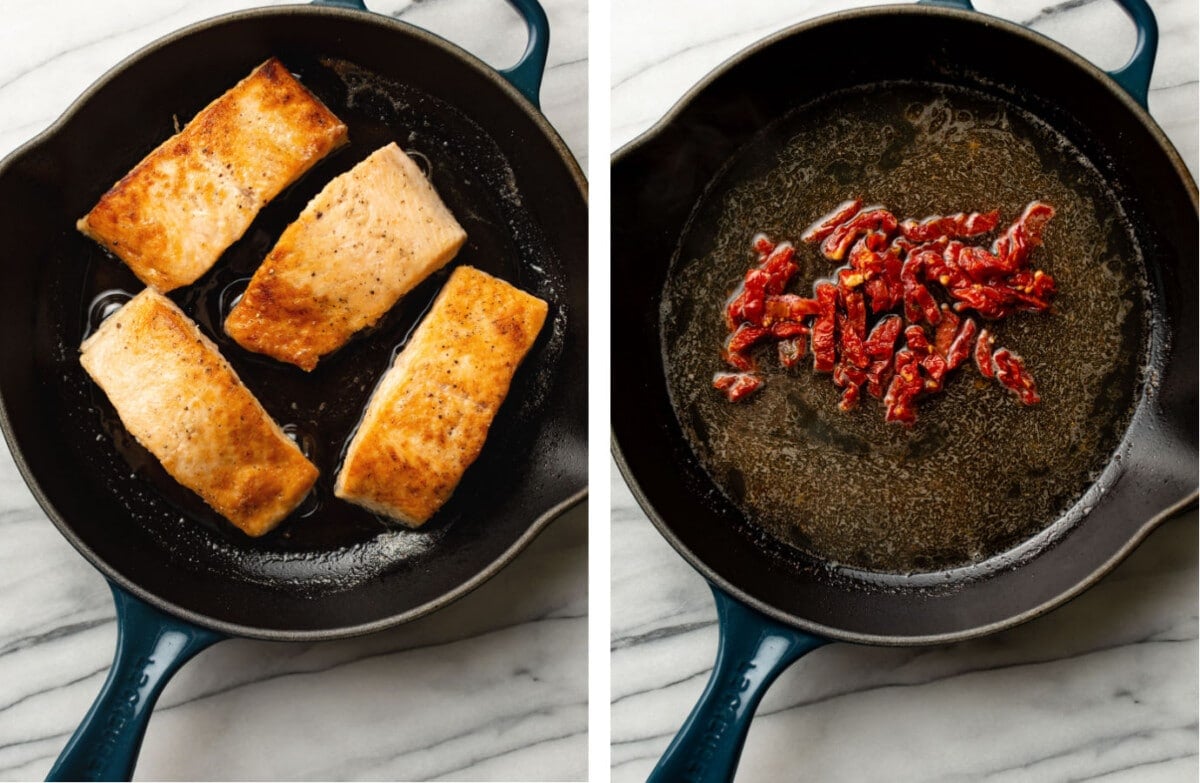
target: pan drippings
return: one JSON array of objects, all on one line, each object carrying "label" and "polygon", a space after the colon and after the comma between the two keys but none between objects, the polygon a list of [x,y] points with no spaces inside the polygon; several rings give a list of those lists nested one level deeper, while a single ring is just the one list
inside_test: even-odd
[{"label": "pan drippings", "polygon": [[[799,109],[765,129],[724,167],[697,203],[673,261],[661,311],[663,353],[673,405],[693,450],[723,491],[752,520],[784,543],[835,564],[881,572],[922,572],[975,563],[1011,548],[1048,526],[1077,501],[1113,452],[1132,410],[1145,353],[1147,307],[1143,265],[1116,200],[1099,174],[1070,143],[1043,123],[1012,105],[958,88],[895,82],[836,94]],[[719,351],[726,334],[721,307],[754,260],[749,241],[758,232],[797,243],[806,225],[850,197],[886,205],[898,215],[917,216],[999,208],[1004,226],[1035,198],[1047,201],[1059,210],[1032,260],[1059,281],[1054,311],[987,323],[1000,344],[1022,355],[1037,380],[1043,403],[1027,408],[969,367],[950,375],[943,393],[921,401],[919,420],[911,430],[884,422],[878,401],[865,397],[855,412],[838,411],[838,390],[807,361],[790,371],[781,368],[771,346],[754,354],[766,384],[753,400],[732,406],[710,387],[714,373],[723,369]],[[796,258],[802,269],[792,290],[809,296],[809,285],[835,268],[814,246],[801,245]]]}]

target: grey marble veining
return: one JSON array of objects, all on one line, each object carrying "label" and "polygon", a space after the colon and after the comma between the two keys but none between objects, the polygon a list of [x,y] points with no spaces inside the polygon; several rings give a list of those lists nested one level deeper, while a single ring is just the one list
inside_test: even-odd
[{"label": "grey marble veining", "polygon": [[[1121,566],[1085,595],[1043,618],[999,634],[955,646],[885,649],[834,643],[810,653],[779,678],[758,710],[739,769],[738,781],[1059,781],[1098,780],[1134,783],[1197,781],[1197,514],[1193,510],[1166,522]],[[715,610],[705,582],[660,538],[612,466],[612,780],[626,783],[645,779],[708,681],[716,646]],[[871,4],[838,0],[749,1],[734,5],[717,0],[613,0],[612,127],[614,150],[649,127],[710,70],[746,46],[786,26],[841,8]],[[1149,106],[1194,174],[1197,170],[1197,4],[1191,0],[1150,0],[1160,23],[1161,41]],[[1032,26],[1074,48],[1105,69],[1120,66],[1133,46],[1133,31],[1116,4],[1107,0],[979,0],[976,7]],[[657,24],[667,18],[687,23]]]},{"label": "grey marble veining", "polygon": [[[565,514],[495,579],[444,610],[400,628],[356,639],[312,644],[282,644],[233,639],[202,652],[168,684],[150,724],[136,775],[144,779],[583,779],[587,769],[587,503]],[[104,581],[66,542],[46,519],[16,471],[6,447],[0,445],[0,779],[41,779],[91,703],[107,672],[115,639],[112,602]],[[0,0],[0,157],[50,124],[100,74],[143,45],[189,23],[231,10],[271,4],[249,0],[24,3]],[[523,25],[503,0],[432,0],[416,4],[380,0],[368,6],[434,31],[501,68],[516,60],[526,44]],[[543,96],[544,111],[581,162],[586,165],[587,4],[580,0],[545,1],[553,29]]]}]

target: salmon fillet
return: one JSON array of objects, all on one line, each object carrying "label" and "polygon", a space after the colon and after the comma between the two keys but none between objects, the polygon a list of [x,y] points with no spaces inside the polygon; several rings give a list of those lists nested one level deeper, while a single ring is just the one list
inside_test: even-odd
[{"label": "salmon fillet", "polygon": [[178,133],[159,146],[108,191],[88,214],[78,221],[77,228],[124,261],[145,284],[163,293],[193,282],[211,268],[225,250],[242,236],[262,207],[329,152],[347,141],[347,127],[289,73],[280,60],[272,58],[204,109]]},{"label": "salmon fillet", "polygon": [[253,276],[247,290],[225,321],[225,333],[247,349],[312,371],[321,357],[343,346],[356,332],[377,322],[402,296],[453,258],[467,236],[416,164],[393,143],[380,148],[348,172],[330,181],[286,230]]},{"label": "salmon fillet", "polygon": [[110,399],[126,429],[159,460],[170,475],[204,499],[215,510],[250,536],[259,536],[271,530],[299,504],[317,479],[318,472],[242,383],[218,349],[172,301],[151,289],[145,289],[109,318],[81,345],[81,365]]},{"label": "salmon fillet", "polygon": [[542,328],[548,309],[546,302],[469,266],[456,269],[410,340],[379,383],[347,451],[335,485],[335,495],[414,527],[422,525],[445,503],[482,448],[493,418],[506,396],[514,374]]}]

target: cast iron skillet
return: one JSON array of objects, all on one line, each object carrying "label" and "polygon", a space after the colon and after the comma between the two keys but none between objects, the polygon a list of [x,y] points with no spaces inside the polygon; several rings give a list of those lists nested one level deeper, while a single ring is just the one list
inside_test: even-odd
[{"label": "cast iron skillet", "polygon": [[[150,711],[170,675],[199,650],[229,635],[278,640],[322,640],[372,632],[422,616],[471,591],[510,561],[550,520],[586,495],[586,200],[584,179],[572,155],[536,108],[550,31],[537,0],[511,0],[530,28],[529,46],[516,67],[499,73],[435,35],[359,9],[302,6],[236,13],[194,25],[144,48],[100,79],[52,127],[0,164],[0,227],[9,241],[0,350],[0,423],[21,473],[54,525],[112,583],[120,626],[116,661],[96,703],[51,772],[51,778],[129,778]],[[174,295],[222,350],[274,417],[292,430],[323,473],[315,494],[277,531],[257,541],[244,537],[163,474],[161,467],[125,434],[106,399],[84,376],[77,360],[78,344],[104,310],[142,287],[125,268],[75,231],[74,223],[116,179],[194,113],[272,54],[277,56],[349,124],[351,144],[326,159],[264,210],[247,233],[202,280]],[[454,263],[472,263],[550,301],[552,318],[519,372],[483,453],[445,508],[421,531],[402,530],[332,497],[329,491],[344,444],[376,380],[444,281],[447,269],[411,293],[385,321],[308,375],[239,350],[220,329],[221,316],[282,230],[327,181],[391,139],[417,155],[470,238]]]},{"label": "cast iron skillet", "polygon": [[[1136,54],[1122,70],[1106,75],[1067,49],[1014,24],[977,14],[966,0],[949,5],[875,8],[835,14],[793,27],[735,56],[689,93],[659,124],[616,154],[613,165],[613,278],[623,284],[613,302],[612,355],[620,358],[612,389],[613,449],[618,466],[642,507],[661,533],[712,584],[720,622],[720,646],[712,677],[699,703],[650,778],[659,781],[731,779],[756,705],[779,672],[806,652],[831,640],[888,645],[946,643],[997,631],[1039,616],[1080,593],[1107,573],[1165,518],[1196,499],[1197,453],[1196,389],[1197,191],[1181,159],[1144,109],[1157,38],[1155,18],[1143,0],[1120,0],[1139,28]],[[1017,104],[1065,136],[1095,164],[1125,210],[1145,259],[1151,297],[1148,370],[1131,418],[1100,477],[1060,520],[1048,520],[1040,545],[1007,552],[974,567],[868,583],[810,557],[780,556],[704,470],[691,449],[671,407],[661,350],[659,312],[671,260],[695,205],[720,168],[764,126],[790,110],[837,89],[897,80],[959,85]],[[906,46],[851,46],[847,42],[914,41]]]}]

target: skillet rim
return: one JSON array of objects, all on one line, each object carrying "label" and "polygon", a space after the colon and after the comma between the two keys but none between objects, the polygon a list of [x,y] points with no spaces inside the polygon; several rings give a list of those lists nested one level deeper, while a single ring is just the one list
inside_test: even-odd
[{"label": "skillet rim", "polygon": [[[223,621],[170,603],[121,575],[79,538],[45,493],[16,441],[6,398],[0,392],[0,429],[18,472],[38,504],[63,537],[110,582],[173,617],[235,637],[277,641],[319,641],[362,636],[406,623],[449,605],[478,588],[515,559],[553,520],[584,501],[590,492],[587,482],[532,519],[521,535],[508,548],[469,579],[432,600],[408,610],[365,623],[330,628],[290,630],[262,628]],[[550,122],[526,97],[494,69],[473,54],[435,34],[407,22],[373,12],[335,6],[285,5],[240,10],[200,20],[154,40],[126,56],[96,79],[47,127],[0,160],[0,180],[23,158],[59,135],[79,110],[90,102],[96,94],[144,57],[167,48],[192,35],[217,26],[288,15],[345,19],[356,24],[373,24],[393,34],[416,37],[461,60],[508,97],[538,127],[566,167],[586,207],[588,200],[588,183],[577,160]]]},{"label": "skillet rim", "polygon": [[[1109,74],[1067,46],[1015,22],[979,12],[934,5],[878,5],[829,13],[793,24],[755,42],[726,58],[683,94],[663,116],[612,154],[610,165],[613,169],[676,122],[695,100],[726,73],[767,48],[835,21],[893,15],[946,17],[1019,36],[1036,45],[1042,46],[1078,67],[1110,92],[1150,133],[1191,195],[1193,210],[1200,212],[1200,196],[1196,183],[1177,150],[1155,120]],[[834,640],[884,646],[922,646],[963,641],[1012,628],[1054,610],[1091,588],[1127,557],[1155,528],[1180,511],[1196,506],[1200,491],[1195,487],[1181,499],[1147,518],[1111,556],[1068,589],[1051,598],[1002,620],[953,632],[910,636],[867,634],[837,629],[790,614],[752,596],[724,578],[686,547],[650,502],[624,456],[615,427],[610,427],[610,452],[629,490],[654,527],[680,556],[705,579],[744,604],[785,625]]]}]

